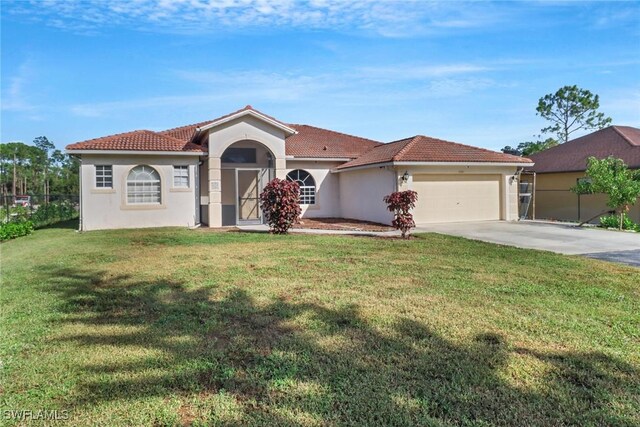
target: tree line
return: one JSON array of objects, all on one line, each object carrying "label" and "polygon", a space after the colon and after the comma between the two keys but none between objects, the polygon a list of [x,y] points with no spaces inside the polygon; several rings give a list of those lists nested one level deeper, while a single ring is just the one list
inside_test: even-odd
[{"label": "tree line", "polygon": [[66,154],[60,150],[55,148],[54,144],[44,136],[34,138],[33,145],[28,145],[21,142],[9,142],[0,144],[0,191],[3,197],[10,195],[34,195],[41,194],[47,197],[53,194],[70,194],[77,195],[79,191],[79,160]]},{"label": "tree line", "polygon": [[540,130],[542,134],[553,134],[553,136],[542,139],[540,134],[537,140],[521,142],[515,147],[507,146],[501,149],[505,153],[526,156],[539,152],[563,143],[567,142],[572,134],[581,130],[598,130],[610,125],[613,119],[598,111],[600,104],[598,95],[574,85],[561,87],[554,93],[548,94],[539,99],[536,109],[536,114],[548,121],[550,125]]}]

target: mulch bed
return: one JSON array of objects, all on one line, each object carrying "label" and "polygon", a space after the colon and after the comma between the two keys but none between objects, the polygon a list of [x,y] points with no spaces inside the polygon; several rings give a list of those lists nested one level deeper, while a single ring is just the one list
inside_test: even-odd
[{"label": "mulch bed", "polygon": [[345,231],[366,231],[377,232],[394,231],[393,227],[382,224],[372,222],[341,218],[302,218],[299,223],[294,225],[293,228],[298,229],[338,230]]}]

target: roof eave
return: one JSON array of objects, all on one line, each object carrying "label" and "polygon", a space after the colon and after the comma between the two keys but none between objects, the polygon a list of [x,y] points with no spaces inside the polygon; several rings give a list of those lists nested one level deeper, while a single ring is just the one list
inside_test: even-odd
[{"label": "roof eave", "polygon": [[302,156],[299,157],[295,156],[291,156],[287,155],[285,160],[296,161],[312,161],[341,162],[346,162],[350,161],[354,159],[353,157],[324,157]]},{"label": "roof eave", "polygon": [[447,162],[439,161],[441,162],[427,161],[422,162],[414,161],[386,161],[382,162],[378,162],[369,164],[352,166],[353,167],[339,167],[331,171],[336,173],[344,171],[349,171],[369,168],[391,166],[483,166],[516,167],[532,167],[536,163],[530,162],[531,163],[517,162]]},{"label": "roof eave", "polygon": [[206,156],[208,152],[192,151],[162,151],[140,150],[111,150],[79,149],[65,149],[65,153],[69,155],[89,154],[96,155],[101,155],[105,154],[112,155],[162,155],[185,156]]},{"label": "roof eave", "polygon": [[418,161],[395,161],[391,163],[395,166],[440,166],[444,165],[453,166],[489,166],[530,167],[534,165],[534,162],[477,162],[473,161],[465,162],[433,161],[420,162]]}]

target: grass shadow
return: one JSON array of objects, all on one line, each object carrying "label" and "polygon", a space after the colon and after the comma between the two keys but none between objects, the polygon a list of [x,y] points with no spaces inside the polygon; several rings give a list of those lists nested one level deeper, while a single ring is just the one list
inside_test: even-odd
[{"label": "grass shadow", "polygon": [[[176,280],[140,281],[126,275],[112,276],[95,269],[72,269],[51,265],[41,269],[49,290],[58,294],[64,316],[61,321],[82,331],[55,338],[62,345],[71,345],[90,351],[99,347],[107,354],[81,362],[82,378],[72,393],[77,408],[92,407],[114,401],[141,401],[150,397],[182,396],[206,401],[213,396],[231,396],[237,406],[233,424],[296,425],[302,415],[323,424],[380,425],[632,425],[636,421],[618,409],[637,406],[640,372],[626,362],[598,352],[539,352],[534,349],[514,347],[502,335],[487,331],[461,343],[440,335],[427,324],[400,317],[383,329],[362,315],[357,305],[339,307],[274,298],[257,300],[246,291],[235,286],[220,298],[212,298],[211,289],[190,287]],[[514,357],[531,357],[550,367],[543,377],[544,387],[530,388],[515,385],[503,374]],[[124,355],[136,349],[146,356],[128,358]],[[219,422],[212,413],[204,422]],[[181,420],[185,424],[191,423],[191,416]]]}]

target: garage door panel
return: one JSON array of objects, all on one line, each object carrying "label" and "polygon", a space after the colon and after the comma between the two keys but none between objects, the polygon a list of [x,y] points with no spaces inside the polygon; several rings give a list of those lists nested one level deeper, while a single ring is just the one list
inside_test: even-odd
[{"label": "garage door panel", "polygon": [[418,192],[418,200],[414,212],[415,222],[456,222],[463,221],[500,220],[500,175],[414,175],[413,180],[413,189]]}]

